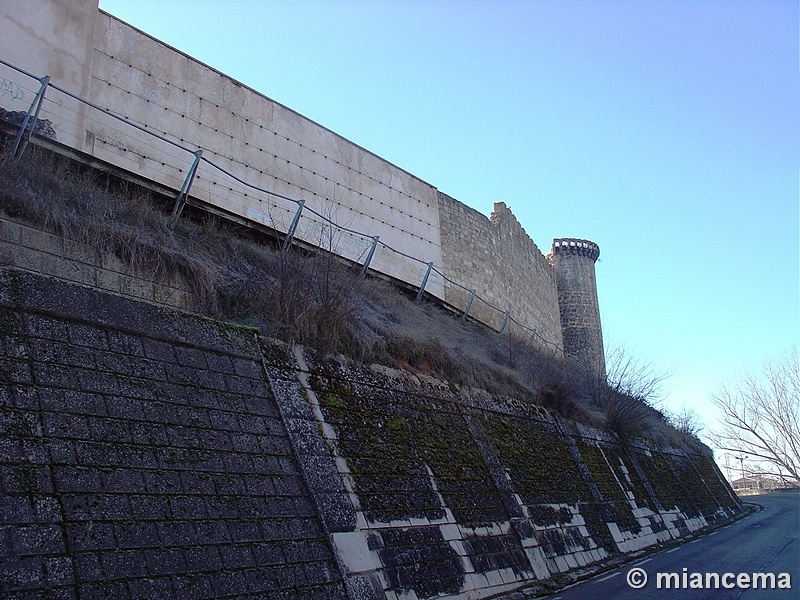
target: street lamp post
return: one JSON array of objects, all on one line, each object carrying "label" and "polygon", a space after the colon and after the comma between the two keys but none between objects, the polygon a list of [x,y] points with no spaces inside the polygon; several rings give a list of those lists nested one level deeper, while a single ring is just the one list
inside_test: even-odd
[{"label": "street lamp post", "polygon": [[742,483],[743,489],[746,489],[745,471],[744,470],[743,464],[744,460],[749,457],[746,455],[742,456],[734,456],[734,458],[740,461],[740,465],[742,478]]}]

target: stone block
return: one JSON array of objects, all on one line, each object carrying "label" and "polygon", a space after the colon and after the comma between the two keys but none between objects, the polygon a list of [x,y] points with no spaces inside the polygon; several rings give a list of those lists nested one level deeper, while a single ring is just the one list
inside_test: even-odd
[{"label": "stone block", "polygon": [[[207,369],[214,372],[228,374],[234,374],[235,372],[231,358],[226,355],[208,352],[203,355],[205,363]],[[178,360],[180,361],[180,355]]]},{"label": "stone block", "polygon": [[154,521],[172,519],[172,514],[169,496],[135,495],[129,496],[130,504],[130,511],[132,515],[132,519],[138,521]]},{"label": "stone block", "polygon": [[121,288],[120,280],[121,276],[119,273],[105,269],[99,269],[96,274],[96,284],[99,289],[106,290],[112,292],[118,292]]},{"label": "stone block", "polygon": [[209,369],[205,357],[205,353],[196,348],[175,345],[174,350],[177,362],[179,365],[191,367],[197,369],[204,370]]},{"label": "stone block", "polygon": [[251,548],[247,545],[229,545],[219,548],[220,555],[224,568],[229,569],[242,569],[255,567],[256,565]]},{"label": "stone block", "polygon": [[0,240],[12,243],[17,246],[20,246],[21,234],[21,230],[22,226],[18,223],[10,220],[0,215]]},{"label": "stone block", "polygon": [[[48,588],[54,588],[66,586],[74,586],[75,578],[72,562],[67,556],[58,556],[56,557],[45,557],[42,562],[45,584]],[[52,590],[52,596],[55,598],[74,598],[74,590]]]},{"label": "stone block", "polygon": [[[192,573],[206,571],[216,571],[223,568],[223,562],[220,551],[224,546],[204,545],[194,545],[191,547],[187,547],[183,551],[187,566],[187,572]],[[210,540],[202,539],[204,544],[210,543]]]},{"label": "stone block", "polygon": [[10,541],[12,555],[19,557],[30,556],[37,556],[51,554],[62,554],[66,551],[61,534],[60,526],[49,524],[34,524],[36,525],[18,526],[10,529],[8,533]]},{"label": "stone block", "polygon": [[148,570],[144,552],[140,550],[128,550],[124,551],[105,552],[101,556],[102,569],[106,578],[111,579],[126,579],[148,577]]},{"label": "stone block", "polygon": [[188,597],[195,598],[210,598],[214,597],[214,591],[212,585],[212,579],[213,575],[208,573],[197,573],[190,568],[190,574],[183,576],[176,576],[171,578],[173,589],[178,590],[180,594],[184,594]]},{"label": "stone block", "polygon": [[146,337],[143,337],[142,342],[145,357],[160,362],[176,364],[176,351],[173,345],[167,342]]},{"label": "stone block", "polygon": [[241,427],[236,413],[226,411],[210,410],[207,412],[211,427],[217,430],[222,430],[240,432],[242,428]]},{"label": "stone block", "polygon": [[[173,598],[174,594],[170,577],[163,577],[159,578],[151,577],[145,578],[138,578],[130,580],[127,585],[131,599],[150,598]],[[114,598],[118,597],[110,594],[105,596],[99,595],[95,597],[109,597]],[[160,571],[160,565],[156,564],[153,570]]]},{"label": "stone block", "polygon": [[154,289],[154,302],[182,309],[187,309],[193,307],[193,299],[192,295],[183,289],[164,286],[159,286]]},{"label": "stone block", "polygon": [[177,574],[182,574],[187,572],[187,565],[183,553],[176,549],[146,549],[143,550],[148,574],[154,577]]},{"label": "stone block", "polygon": [[100,555],[96,553],[86,552],[82,552],[73,554],[74,567],[79,576],[82,583],[89,582],[98,582],[104,578]]},{"label": "stone block", "polygon": [[19,251],[19,246],[9,242],[0,240],[0,267],[12,266],[16,266],[16,258]]},{"label": "stone block", "polygon": [[41,560],[37,558],[24,558],[10,557],[0,563],[0,592],[11,594],[11,592],[23,592],[27,590],[36,590],[41,588],[44,582],[41,567]]},{"label": "stone block", "polygon": [[70,323],[67,331],[69,342],[73,345],[95,349],[108,349],[109,347],[106,331],[102,328],[94,325],[79,323]]},{"label": "stone block", "polygon": [[98,252],[94,247],[65,238],[63,240],[63,249],[62,256],[69,261],[77,263],[82,263],[96,270],[102,264]]}]

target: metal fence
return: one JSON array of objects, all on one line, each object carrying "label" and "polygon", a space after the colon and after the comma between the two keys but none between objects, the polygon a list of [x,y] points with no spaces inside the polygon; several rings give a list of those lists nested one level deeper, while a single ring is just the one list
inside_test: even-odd
[{"label": "metal fence", "polygon": [[[432,281],[461,290],[464,304],[457,306],[441,298],[436,298],[464,319],[472,318],[492,327],[500,334],[513,335],[532,344],[536,343],[563,356],[563,349],[555,342],[545,339],[536,329],[515,319],[510,309],[500,308],[478,295],[475,289],[447,277],[442,268],[396,249],[381,241],[379,236],[356,231],[309,207],[304,201],[280,194],[245,180],[208,157],[209,152],[174,133],[156,131],[144,124],[134,123],[127,117],[96,105],[56,85],[49,76],[38,77],[0,59],[0,104],[20,110],[6,111],[5,118],[11,118],[18,127],[12,151],[20,156],[32,136],[56,138],[58,144],[79,150],[88,144],[104,150],[101,159],[131,173],[141,172],[144,165],[158,173],[160,185],[173,191],[175,198],[171,219],[179,219],[195,186],[202,185],[211,204],[229,212],[231,200],[240,197],[255,197],[264,209],[257,214],[248,215],[251,220],[276,232],[282,239],[281,248],[285,250],[299,239],[298,232],[303,229],[302,241],[335,253],[359,265],[362,278],[369,270],[390,276],[375,260],[376,251],[398,255],[419,275],[416,300],[421,300]],[[477,302],[493,316],[480,318],[474,315]],[[194,205],[208,208],[206,201],[197,201]],[[127,142],[134,134],[136,145]]]}]

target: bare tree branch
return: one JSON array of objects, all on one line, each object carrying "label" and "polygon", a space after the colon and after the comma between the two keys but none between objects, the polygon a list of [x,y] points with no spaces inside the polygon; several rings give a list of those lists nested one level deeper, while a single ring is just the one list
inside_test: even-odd
[{"label": "bare tree branch", "polygon": [[709,434],[713,444],[720,449],[749,455],[768,463],[769,467],[764,472],[791,482],[800,483],[800,363],[797,346],[789,348],[778,360],[767,360],[761,375],[743,373],[733,384],[723,386],[712,398],[712,402],[722,412],[721,425]]}]

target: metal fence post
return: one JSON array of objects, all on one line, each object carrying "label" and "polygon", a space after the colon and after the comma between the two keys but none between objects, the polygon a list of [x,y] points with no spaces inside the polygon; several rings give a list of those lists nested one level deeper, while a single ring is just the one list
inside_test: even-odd
[{"label": "metal fence post", "polygon": [[197,171],[198,166],[203,152],[201,148],[194,153],[195,159],[191,167],[188,172],[181,189],[175,201],[175,203],[171,217],[171,222],[175,223],[180,216],[185,205],[189,192]]},{"label": "metal fence post", "polygon": [[359,278],[363,278],[365,275],[368,269],[375,252],[379,239],[379,236],[372,236],[373,242],[366,259],[364,264],[361,269],[359,276]]},{"label": "metal fence post", "polygon": [[285,252],[290,245],[297,229],[301,215],[305,202],[304,200],[297,201],[298,207],[282,244],[281,251]]},{"label": "metal fence post", "polygon": [[[50,80],[50,75],[39,78],[41,85],[39,90],[33,100],[30,107],[16,136],[14,145],[12,155],[17,156],[21,156],[35,128],[37,122],[44,96]],[[25,137],[25,133],[30,123],[30,129]]]},{"label": "metal fence post", "polygon": [[462,316],[463,320],[467,318],[475,297],[476,295],[476,290],[472,290],[471,293],[470,298],[468,302],[464,313]]},{"label": "metal fence post", "polygon": [[503,333],[506,327],[510,317],[510,311],[506,311],[505,313],[503,322],[499,332],[501,334]]},{"label": "metal fence post", "polygon": [[428,268],[421,284],[415,299],[415,302],[419,303],[422,297],[430,275],[433,265],[432,261],[427,263]]}]

